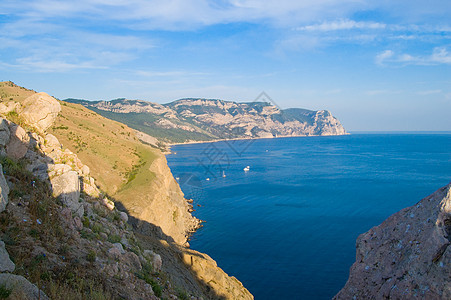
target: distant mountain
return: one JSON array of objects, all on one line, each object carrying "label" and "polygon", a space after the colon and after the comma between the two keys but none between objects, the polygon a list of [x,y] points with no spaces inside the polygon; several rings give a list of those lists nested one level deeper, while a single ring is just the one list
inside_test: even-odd
[{"label": "distant mountain", "polygon": [[164,142],[177,143],[192,141],[204,141],[220,139],[249,138],[264,138],[294,136],[331,135],[341,135],[348,134],[340,123],[328,110],[314,111],[296,108],[282,110],[268,102],[258,102],[240,103],[215,99],[204,99],[188,98],[174,101],[167,104],[159,104],[139,100],[117,99],[109,101],[91,101],[75,99],[68,99],[64,101],[80,104],[108,118],[122,122],[135,129],[155,137]]}]

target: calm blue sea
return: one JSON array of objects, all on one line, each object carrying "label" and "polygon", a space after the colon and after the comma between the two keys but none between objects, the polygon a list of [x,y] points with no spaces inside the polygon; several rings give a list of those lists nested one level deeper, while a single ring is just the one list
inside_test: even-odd
[{"label": "calm blue sea", "polygon": [[[257,299],[331,299],[347,281],[350,266],[355,261],[355,241],[358,235],[379,224],[389,216],[403,208],[412,205],[451,181],[451,134],[354,134],[347,136],[286,138],[236,141],[172,146],[173,154],[167,156],[170,168],[177,178],[186,197],[194,199],[195,216],[205,221],[204,226],[195,233],[190,242],[192,248],[209,254],[230,275],[236,276]],[[243,170],[246,166],[250,169],[247,173]]]}]

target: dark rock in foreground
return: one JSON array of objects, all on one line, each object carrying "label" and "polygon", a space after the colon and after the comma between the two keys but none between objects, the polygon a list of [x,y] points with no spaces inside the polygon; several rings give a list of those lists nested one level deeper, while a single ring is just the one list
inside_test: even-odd
[{"label": "dark rock in foreground", "polygon": [[357,240],[356,262],[352,265],[349,278],[343,289],[333,299],[451,299],[451,183],[422,200],[414,206],[406,208],[391,216],[380,225],[359,236]]}]

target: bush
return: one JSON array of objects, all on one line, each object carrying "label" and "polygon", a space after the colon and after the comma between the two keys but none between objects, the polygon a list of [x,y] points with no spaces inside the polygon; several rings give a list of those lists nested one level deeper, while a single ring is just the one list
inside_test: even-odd
[{"label": "bush", "polygon": [[94,250],[90,250],[87,256],[87,260],[90,262],[95,262],[96,258],[96,252]]}]

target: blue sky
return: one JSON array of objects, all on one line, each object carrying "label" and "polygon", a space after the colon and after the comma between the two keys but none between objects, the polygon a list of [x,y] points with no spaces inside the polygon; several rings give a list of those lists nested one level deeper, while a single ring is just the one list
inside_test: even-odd
[{"label": "blue sky", "polygon": [[252,101],[264,90],[281,108],[298,107],[313,109],[327,109],[340,119],[347,130],[451,130],[451,0],[410,1],[322,0],[289,1],[225,0],[212,1],[204,0],[89,0],[67,1],[43,0],[0,0],[0,80],[11,80],[20,85],[50,94],[61,99],[70,97],[93,100],[123,97],[163,103],[186,97],[216,98],[237,101]]}]

